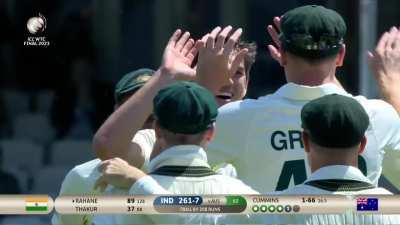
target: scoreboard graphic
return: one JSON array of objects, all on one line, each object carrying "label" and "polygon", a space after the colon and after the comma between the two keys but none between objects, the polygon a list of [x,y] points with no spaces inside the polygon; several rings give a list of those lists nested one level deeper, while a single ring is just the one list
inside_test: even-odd
[{"label": "scoreboard graphic", "polygon": [[321,196],[317,195],[303,196],[259,195],[177,195],[143,196],[139,195],[131,196],[62,196],[55,199],[55,202],[51,197],[44,195],[0,195],[0,214],[49,214],[54,210],[61,214],[186,214],[197,214],[201,213],[208,214],[319,214],[334,214],[350,212],[359,213],[400,214],[400,196],[393,195],[371,196],[354,196],[332,195]]}]

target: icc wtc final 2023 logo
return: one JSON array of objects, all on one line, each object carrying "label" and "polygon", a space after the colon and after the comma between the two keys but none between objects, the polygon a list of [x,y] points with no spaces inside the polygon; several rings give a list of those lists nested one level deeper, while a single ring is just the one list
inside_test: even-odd
[{"label": "icc wtc final 2023 logo", "polygon": [[30,34],[35,35],[35,36],[28,36],[26,41],[24,41],[24,46],[42,46],[46,47],[50,45],[50,42],[46,40],[46,36],[36,36],[36,35],[40,34],[44,32],[47,26],[47,21],[44,15],[40,13],[37,17],[31,17],[27,22],[27,28]]}]

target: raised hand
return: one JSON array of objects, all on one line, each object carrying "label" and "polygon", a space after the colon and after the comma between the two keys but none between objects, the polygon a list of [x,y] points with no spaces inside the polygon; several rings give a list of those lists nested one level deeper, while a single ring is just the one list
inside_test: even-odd
[{"label": "raised hand", "polygon": [[221,87],[231,82],[232,82],[231,78],[244,58],[247,52],[247,49],[243,49],[239,52],[235,50],[235,45],[239,40],[243,30],[240,28],[236,30],[230,35],[233,28],[231,26],[227,26],[221,31],[221,27],[217,27],[209,34],[205,35],[202,39],[198,41],[199,53],[196,74],[197,72],[197,81],[202,85],[206,87],[210,90],[215,93],[219,91]]},{"label": "raised hand", "polygon": [[[399,112],[400,104],[400,31],[397,27],[392,27],[390,31],[383,34],[380,39],[377,45],[375,50],[372,52],[368,52],[368,59],[369,65],[377,81],[380,90],[382,94],[383,98],[393,105]],[[395,105],[397,105],[397,109]]]},{"label": "raised hand", "polygon": [[102,174],[98,179],[95,184],[95,189],[99,188],[102,192],[106,189],[107,185],[112,185],[116,187],[124,189],[128,189],[138,180],[146,175],[145,173],[135,167],[131,166],[125,161],[119,158],[113,158],[113,159],[102,161],[98,169]]},{"label": "raised hand", "polygon": [[198,49],[195,44],[195,42],[190,36],[189,32],[184,33],[179,29],[174,32],[174,33],[169,40],[164,52],[161,65],[161,69],[166,73],[173,76],[174,79],[181,80],[193,80],[196,74],[196,70],[190,66],[191,65],[198,51]]},{"label": "raised hand", "polygon": [[[274,25],[268,25],[267,30],[275,45],[271,44],[268,45],[268,47],[271,57],[276,60],[276,61],[282,65],[281,57],[281,53],[280,51],[281,47],[281,43],[279,39],[280,27],[281,20],[280,17],[274,17],[273,20]],[[275,28],[274,26],[275,24]]]}]

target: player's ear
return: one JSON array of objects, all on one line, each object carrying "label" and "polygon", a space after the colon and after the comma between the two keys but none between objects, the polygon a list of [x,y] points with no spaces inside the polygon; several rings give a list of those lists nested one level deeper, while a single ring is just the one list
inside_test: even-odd
[{"label": "player's ear", "polygon": [[346,47],[345,44],[342,44],[342,46],[339,51],[339,52],[336,57],[336,66],[339,67],[343,66],[344,59],[346,51]]},{"label": "player's ear", "polygon": [[304,148],[304,150],[307,154],[308,153],[310,152],[310,148],[309,137],[308,133],[303,130],[302,133],[302,137]]},{"label": "player's ear", "polygon": [[286,51],[282,49],[281,50],[281,60],[279,62],[282,67],[284,67],[287,63],[287,59],[288,55]]},{"label": "player's ear", "polygon": [[157,139],[161,139],[163,137],[162,133],[162,129],[159,124],[157,119],[156,118],[153,122],[153,127],[155,132],[156,138]]},{"label": "player's ear", "polygon": [[208,142],[212,141],[215,135],[215,124],[214,122],[210,128],[206,130],[205,138]]},{"label": "player's ear", "polygon": [[362,154],[365,149],[367,143],[367,139],[365,135],[364,135],[362,139],[358,150],[358,154]]}]

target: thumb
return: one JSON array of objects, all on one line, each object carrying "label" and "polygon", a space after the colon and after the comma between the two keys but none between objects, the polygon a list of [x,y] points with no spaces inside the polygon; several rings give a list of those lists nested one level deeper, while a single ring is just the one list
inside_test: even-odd
[{"label": "thumb", "polygon": [[206,43],[209,36],[209,34],[207,34],[203,36],[202,39],[198,40],[196,43],[196,49],[198,49],[199,55],[199,57],[203,54],[204,50],[206,47]]},{"label": "thumb", "polygon": [[279,51],[276,47],[272,45],[268,45],[268,49],[270,53],[271,57],[279,63],[281,64],[281,55]]},{"label": "thumb", "polygon": [[374,67],[375,61],[375,56],[371,51],[367,51],[367,61],[369,66],[371,70],[373,70],[375,66]]}]

